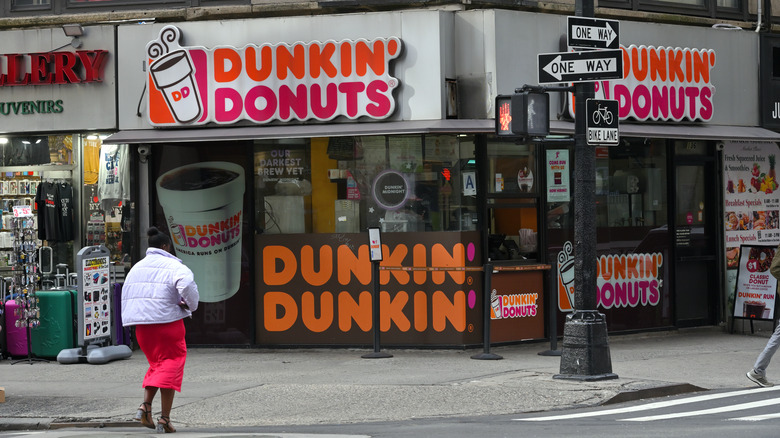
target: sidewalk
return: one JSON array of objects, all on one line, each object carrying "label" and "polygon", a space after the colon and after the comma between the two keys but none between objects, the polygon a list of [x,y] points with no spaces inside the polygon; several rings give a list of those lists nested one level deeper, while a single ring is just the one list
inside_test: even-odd
[{"label": "sidewalk", "polygon": [[[551,346],[548,342],[491,348],[491,352],[503,356],[503,360],[474,360],[469,357],[483,350],[381,350],[394,355],[386,359],[361,359],[368,350],[338,349],[277,350],[257,349],[212,349],[190,348],[182,392],[176,396],[171,416],[176,428],[230,426],[294,425],[402,420],[425,417],[501,414],[562,409],[567,407],[596,405],[616,399],[646,398],[700,389],[738,388],[755,386],[745,376],[771,333],[765,330],[752,335],[728,334],[719,326],[663,332],[610,336],[609,341],[613,371],[619,379],[590,382],[553,379],[560,369],[560,357],[537,355]],[[131,358],[102,365],[21,362],[14,365],[8,360],[0,361],[0,386],[5,388],[6,402],[0,404],[0,430],[53,428],[85,422],[97,426],[128,425],[142,397],[141,381],[146,370],[146,360],[138,349]],[[769,380],[780,378],[780,363],[769,369]],[[152,409],[159,416],[159,395]]]}]

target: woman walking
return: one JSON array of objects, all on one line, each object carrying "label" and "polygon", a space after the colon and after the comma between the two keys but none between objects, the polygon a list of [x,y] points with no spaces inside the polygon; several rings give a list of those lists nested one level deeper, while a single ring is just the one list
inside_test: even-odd
[{"label": "woman walking", "polygon": [[152,413],[152,402],[159,388],[161,396],[161,413],[156,426],[157,433],[172,433],[177,431],[171,423],[170,417],[175,391],[181,392],[181,387],[186,356],[185,329],[183,319],[191,316],[198,306],[199,295],[192,271],[171,253],[171,238],[152,226],[147,232],[149,247],[144,258],[131,268],[124,283],[122,293],[122,318],[124,326],[135,326],[136,339],[149,364],[149,368],[143,380],[144,396],[135,417],[146,427],[155,429]]}]

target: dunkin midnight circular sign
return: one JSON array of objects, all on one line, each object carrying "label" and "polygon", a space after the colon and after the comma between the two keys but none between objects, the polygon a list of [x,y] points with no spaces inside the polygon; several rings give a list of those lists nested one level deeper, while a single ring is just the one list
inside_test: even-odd
[{"label": "dunkin midnight circular sign", "polygon": [[394,210],[403,206],[408,198],[409,192],[409,184],[405,177],[399,172],[391,170],[387,170],[379,174],[374,181],[372,191],[375,202],[381,207],[388,210]]}]

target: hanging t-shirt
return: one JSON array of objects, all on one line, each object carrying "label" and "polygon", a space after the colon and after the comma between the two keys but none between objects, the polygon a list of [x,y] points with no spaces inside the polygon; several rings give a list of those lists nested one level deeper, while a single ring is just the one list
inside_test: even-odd
[{"label": "hanging t-shirt", "polygon": [[39,205],[39,213],[43,210],[43,220],[38,222],[39,232],[39,236],[41,228],[44,231],[42,240],[56,241],[59,240],[59,207],[58,190],[57,186],[54,182],[44,181],[38,191],[38,195],[43,205]]},{"label": "hanging t-shirt", "polygon": [[98,196],[100,201],[101,209],[107,212],[120,201],[130,199],[129,147],[126,143],[121,145],[105,145],[101,146],[100,155],[98,185]]},{"label": "hanging t-shirt", "polygon": [[59,204],[60,231],[58,240],[63,241],[68,241],[73,240],[74,236],[73,202],[73,190],[71,184],[65,182],[57,183],[57,193]]},{"label": "hanging t-shirt", "polygon": [[84,184],[88,185],[97,184],[99,176],[100,158],[100,145],[99,140],[88,140],[85,141],[83,148],[84,174]]},{"label": "hanging t-shirt", "polygon": [[45,227],[44,225],[45,221],[45,205],[43,201],[42,195],[43,191],[42,186],[43,182],[39,182],[36,188],[35,203],[37,215],[37,235],[39,240],[46,240]]}]

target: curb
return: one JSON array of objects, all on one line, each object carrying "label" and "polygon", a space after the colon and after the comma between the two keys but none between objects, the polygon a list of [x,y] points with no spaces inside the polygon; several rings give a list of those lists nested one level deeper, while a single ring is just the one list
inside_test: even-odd
[{"label": "curb", "polygon": [[76,422],[54,422],[50,423],[48,429],[77,428],[102,428],[125,427],[143,427],[141,423],[136,421],[84,421],[78,421]]},{"label": "curb", "polygon": [[601,404],[602,406],[631,401],[653,398],[663,397],[703,391],[707,391],[707,389],[685,383],[687,384],[679,384],[629,391],[621,392]]}]

